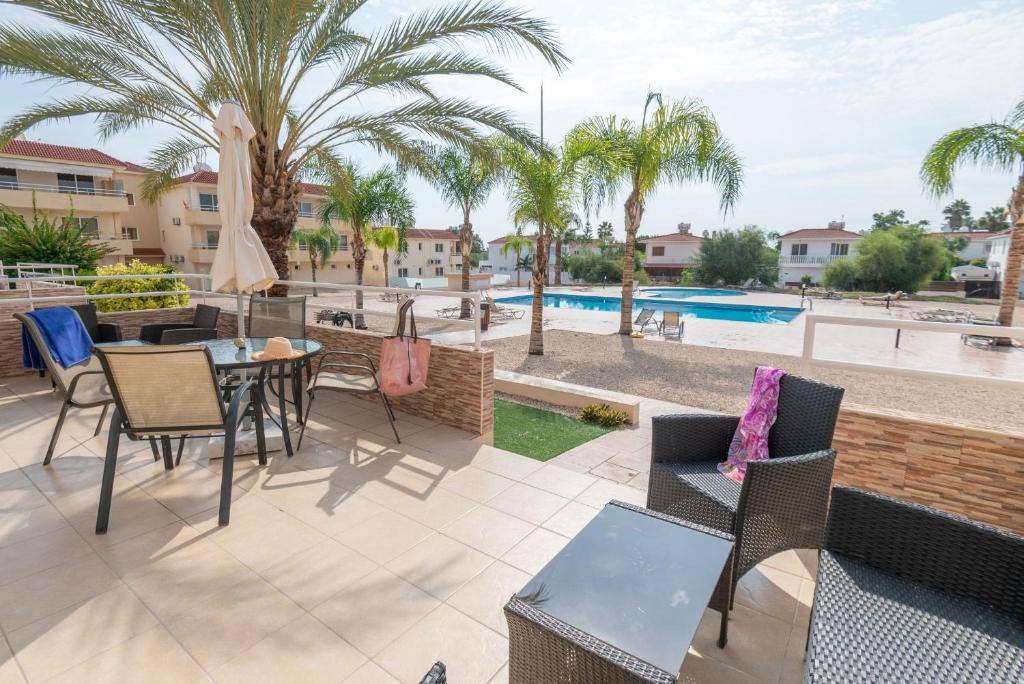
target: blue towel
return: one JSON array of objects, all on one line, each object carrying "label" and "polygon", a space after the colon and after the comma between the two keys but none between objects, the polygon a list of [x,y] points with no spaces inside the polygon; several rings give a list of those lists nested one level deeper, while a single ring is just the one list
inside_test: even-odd
[{"label": "blue towel", "polygon": [[[90,359],[93,343],[79,316],[70,307],[62,306],[26,312],[26,316],[32,319],[39,329],[52,357],[65,368],[80,364]],[[45,362],[28,330],[22,326],[23,367],[38,370],[45,370]]]}]

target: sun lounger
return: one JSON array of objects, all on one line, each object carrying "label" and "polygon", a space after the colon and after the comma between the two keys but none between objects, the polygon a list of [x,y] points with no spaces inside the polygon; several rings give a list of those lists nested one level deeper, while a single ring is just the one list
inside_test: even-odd
[{"label": "sun lounger", "polygon": [[636,328],[638,332],[644,332],[647,326],[651,325],[655,326],[656,330],[660,331],[660,325],[658,321],[654,319],[655,310],[648,308],[642,308],[633,323],[634,328]]},{"label": "sun lounger", "polygon": [[678,311],[665,311],[660,326],[660,331],[663,337],[673,336],[680,340],[683,335],[683,329],[684,323]]},{"label": "sun lounger", "polygon": [[969,311],[937,308],[920,311],[912,311],[911,316],[916,320],[935,322],[960,323],[969,323],[972,319],[972,315]]},{"label": "sun lounger", "polygon": [[885,306],[887,309],[891,306],[901,306],[900,302],[906,296],[902,291],[898,291],[890,294],[866,297],[859,297],[859,300],[862,305]]},{"label": "sun lounger", "polygon": [[526,311],[509,307],[502,307],[491,297],[487,297],[486,302],[489,308],[491,320],[517,320],[524,317]]}]

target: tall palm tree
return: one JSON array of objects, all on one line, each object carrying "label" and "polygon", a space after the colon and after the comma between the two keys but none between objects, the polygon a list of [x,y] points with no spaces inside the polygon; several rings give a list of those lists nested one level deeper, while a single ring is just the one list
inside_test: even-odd
[{"label": "tall palm tree", "polygon": [[[22,25],[10,20],[0,26],[0,74],[48,80],[68,88],[67,94],[27,108],[0,127],[0,145],[41,122],[95,114],[100,137],[105,140],[150,123],[175,128],[176,134],[153,150],[147,165],[154,170],[145,183],[145,195],[156,197],[218,144],[211,127],[221,102],[237,100],[258,133],[251,144],[252,180],[255,208],[252,220],[282,280],[288,277],[287,245],[297,217],[300,188],[298,176],[306,161],[321,154],[338,154],[344,144],[361,143],[413,165],[424,163],[414,136],[426,136],[453,145],[474,147],[488,128],[526,141],[530,136],[504,110],[437,93],[438,76],[480,76],[519,88],[508,71],[483,53],[536,52],[559,72],[569,62],[548,23],[496,2],[457,1],[381,23],[365,16],[363,0],[229,0],[212,4],[201,0],[123,1],[72,0],[10,0],[31,13]],[[385,103],[371,111],[360,103],[366,100]]]},{"label": "tall palm tree", "polygon": [[[340,247],[341,241],[340,235],[329,225],[322,225],[314,229],[297,229],[293,231],[290,240],[290,247],[304,246],[309,258],[311,270],[311,280],[315,283],[317,279],[317,271],[328,263],[336,250]],[[313,295],[318,297],[318,289],[314,286]]]},{"label": "tall palm tree", "polygon": [[548,257],[553,231],[567,226],[573,215],[573,208],[578,200],[586,165],[602,156],[608,148],[605,141],[595,138],[570,134],[558,150],[545,147],[538,151],[511,140],[504,141],[501,152],[503,178],[506,184],[511,216],[517,228],[532,224],[537,227],[532,274],[533,297],[530,340],[528,354],[543,355],[543,293],[548,271]]},{"label": "tall palm tree", "polygon": [[971,229],[973,222],[971,215],[971,206],[965,199],[954,199],[950,204],[943,208],[942,213],[946,220],[947,225],[951,230],[955,231],[965,227]]},{"label": "tall palm tree", "polygon": [[[413,203],[401,174],[395,169],[388,167],[382,168],[368,175],[363,175],[353,163],[340,164],[331,174],[332,181],[327,185],[327,197],[319,209],[319,217],[323,225],[330,226],[332,219],[338,218],[347,222],[353,231],[352,250],[357,285],[363,284],[366,255],[366,240],[370,230],[379,225],[410,226],[414,224]],[[356,310],[364,308],[362,290],[356,290]],[[365,328],[362,315],[356,314],[356,327]]]},{"label": "tall palm tree", "polygon": [[[449,207],[461,209],[463,220],[459,232],[462,260],[461,286],[463,291],[470,291],[471,256],[473,244],[473,227],[470,214],[484,205],[488,199],[497,179],[493,154],[471,153],[451,146],[432,152],[434,172],[427,177]],[[462,298],[461,318],[470,318],[471,299]]]},{"label": "tall palm tree", "polygon": [[979,230],[997,232],[1008,229],[1010,226],[1008,219],[1008,213],[1006,207],[993,207],[985,212],[982,216],[978,218],[975,224]]},{"label": "tall palm tree", "polygon": [[649,93],[646,99],[640,124],[613,116],[595,118],[581,125],[583,135],[606,141],[617,151],[617,164],[595,170],[601,178],[604,199],[613,199],[624,185],[628,191],[624,204],[626,237],[623,258],[622,298],[619,333],[626,335],[632,331],[632,300],[635,242],[648,198],[666,183],[710,182],[719,190],[721,210],[728,211],[739,198],[743,179],[742,164],[736,152],[724,138],[711,111],[698,100],[687,99],[666,103],[658,93]]},{"label": "tall palm tree", "polygon": [[529,239],[521,235],[515,234],[508,234],[501,248],[502,254],[506,256],[510,253],[515,254],[516,282],[517,287],[521,287],[520,274],[520,268],[522,260],[521,256],[523,251],[530,253],[534,248],[534,243]]},{"label": "tall palm tree", "polygon": [[382,251],[384,266],[384,277],[386,286],[390,286],[389,271],[389,251],[393,252],[398,250],[400,241],[399,232],[394,226],[382,226],[371,231],[368,236],[368,240],[369,244]]},{"label": "tall palm tree", "polygon": [[1002,123],[994,122],[958,129],[946,134],[933,144],[922,162],[920,175],[927,191],[938,197],[951,192],[956,171],[961,167],[969,164],[1019,175],[1011,193],[1009,208],[1012,226],[1006,265],[1002,278],[999,317],[1000,325],[1012,326],[1020,286],[1022,259],[1024,255],[1024,100],[1021,100]]}]

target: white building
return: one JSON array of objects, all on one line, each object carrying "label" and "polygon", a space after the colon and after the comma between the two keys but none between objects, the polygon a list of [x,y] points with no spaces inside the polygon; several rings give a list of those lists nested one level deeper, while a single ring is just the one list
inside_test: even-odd
[{"label": "white building", "polygon": [[[988,266],[997,272],[996,279],[1002,281],[1006,266],[1009,250],[1011,234],[1011,228],[994,234],[987,239],[990,245],[988,257]],[[1024,297],[1024,277],[1022,277],[1020,283],[1019,292],[1019,296]],[[1022,276],[1024,276],[1024,266],[1022,266]]]},{"label": "white building", "polygon": [[825,267],[833,262],[852,258],[856,253],[857,244],[863,236],[840,228],[797,229],[780,237],[780,272],[777,286],[799,286],[804,276],[809,276],[813,283],[820,283]]},{"label": "white building", "polygon": [[449,230],[439,229],[410,228],[407,232],[408,252],[404,254],[389,255],[392,259],[390,274],[391,286],[411,287],[418,283],[425,287],[446,287],[447,280],[444,284],[424,282],[430,279],[444,278],[449,272],[461,272],[462,263],[461,248],[458,235]]},{"label": "white building", "polygon": [[643,269],[652,277],[667,277],[678,278],[684,270],[696,267],[700,246],[704,238],[690,233],[690,223],[680,223],[677,228],[677,232],[643,239],[639,242],[645,246],[646,251]]},{"label": "white building", "polygon": [[963,260],[969,262],[979,258],[988,259],[992,244],[988,239],[1000,233],[991,231],[949,231],[945,232],[930,233],[937,239],[955,239],[961,237],[967,238],[968,242],[964,249],[957,251],[957,256]]},{"label": "white building", "polygon": [[[515,252],[503,253],[503,247],[508,238],[502,237],[488,242],[487,259],[480,263],[480,270],[486,272],[514,275],[516,271],[516,257]],[[600,244],[596,242],[574,242],[563,244],[562,252],[563,264],[567,258],[585,251],[597,254],[601,251]],[[553,243],[548,245],[549,259],[548,257],[549,277],[553,281],[555,262],[555,247]],[[523,250],[519,258],[528,257],[532,265],[533,250],[528,251]],[[528,278],[529,267],[523,266],[522,271],[523,276]],[[527,239],[536,244],[536,236],[523,236]],[[563,271],[563,282],[568,281],[569,277],[567,273]]]}]

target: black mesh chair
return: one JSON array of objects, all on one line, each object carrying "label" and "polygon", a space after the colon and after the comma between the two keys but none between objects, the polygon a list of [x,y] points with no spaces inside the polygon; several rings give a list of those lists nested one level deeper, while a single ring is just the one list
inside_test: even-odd
[{"label": "black mesh chair", "polygon": [[419,684],[447,684],[446,667],[443,662],[438,661],[424,677]]},{"label": "black mesh chair", "polygon": [[653,417],[652,454],[647,507],[736,536],[733,584],[762,560],[787,549],[820,548],[823,539],[835,453],[831,444],[844,389],[787,374],[781,378],[777,418],[768,436],[769,460],[749,462],[742,486],[718,473],[717,464],[727,459],[728,448],[739,422],[739,417],[718,415],[670,415]]},{"label": "black mesh chair", "polygon": [[100,323],[96,307],[93,303],[70,306],[80,318],[90,337],[94,343],[117,342],[122,340],[122,332],[119,325],[111,323]]},{"label": "black mesh chair", "polygon": [[[291,339],[302,339],[306,337],[306,296],[272,297],[265,297],[254,295],[250,297],[247,319],[247,333],[249,337],[283,337]],[[285,376],[289,378],[292,386],[292,403],[296,408],[296,421],[301,424],[303,420],[302,402],[303,386],[302,370],[305,368],[307,375],[311,375],[311,365],[308,360],[297,364],[289,364],[284,367]],[[267,374],[268,381],[277,378],[280,371],[276,369]],[[270,393],[276,395],[276,383],[269,382]]]},{"label": "black mesh chair", "polygon": [[162,339],[165,331],[188,329],[202,330],[205,336],[199,339],[215,339],[217,335],[217,323],[221,308],[200,304],[196,307],[192,323],[169,323],[147,324],[140,327],[139,340],[153,344],[170,344]]}]

